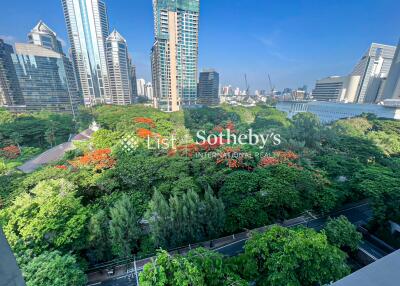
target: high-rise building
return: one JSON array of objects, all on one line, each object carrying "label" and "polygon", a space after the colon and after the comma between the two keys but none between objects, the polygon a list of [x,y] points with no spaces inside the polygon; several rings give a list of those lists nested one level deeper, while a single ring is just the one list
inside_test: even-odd
[{"label": "high-rise building", "polygon": [[397,47],[393,61],[386,81],[382,97],[381,99],[400,99],[400,41]]},{"label": "high-rise building", "polygon": [[106,39],[106,51],[107,63],[109,74],[110,84],[111,100],[111,104],[122,105],[132,104],[132,94],[131,75],[130,64],[128,56],[128,51],[126,41],[115,29]]},{"label": "high-rise building", "polygon": [[198,62],[198,47],[199,13],[200,7],[199,0],[153,0],[155,42],[153,46],[151,55],[152,71],[152,76],[155,100],[155,107],[159,108],[164,111],[176,111],[182,108],[197,104],[197,84]]},{"label": "high-rise building", "polygon": [[57,37],[56,33],[46,25],[43,21],[39,21],[39,22],[31,31],[28,35],[28,43],[45,48],[53,51],[59,53],[62,58],[63,63],[63,67],[65,70],[65,75],[67,79],[68,89],[71,96],[71,103],[74,108],[72,110],[74,113],[77,109],[77,106],[83,103],[81,102],[83,101],[78,88],[77,78],[70,59],[66,57],[63,51],[61,41]]},{"label": "high-rise building", "polygon": [[17,43],[15,53],[11,55],[20,87],[26,107],[27,111],[34,111],[47,110],[55,112],[66,112],[75,114],[79,97],[72,66],[69,61],[66,61],[64,55],[41,46],[30,44],[21,44]]},{"label": "high-rise building", "polygon": [[12,55],[14,51],[12,46],[7,44],[0,38],[0,106],[5,106],[9,108],[20,105],[24,105],[24,99],[22,95],[15,69],[12,59]]},{"label": "high-rise building", "polygon": [[319,80],[317,80],[316,85],[312,93],[313,98],[319,101],[327,101],[350,102],[354,102],[356,95],[360,79],[360,76],[334,76],[326,78]]},{"label": "high-rise building", "polygon": [[145,91],[145,87],[146,83],[145,79],[138,79],[137,82],[137,90],[138,96],[140,96],[144,97],[146,92]]},{"label": "high-rise building", "polygon": [[[381,85],[388,73],[393,59],[396,47],[387,45],[373,43],[368,50],[363,56],[354,69],[351,75],[360,76],[360,80],[357,93],[356,95],[355,102],[360,103],[369,103],[374,102],[380,96],[375,93],[380,91],[378,87],[377,89],[377,85]],[[376,91],[376,92],[369,91],[367,90],[371,88]]]},{"label": "high-rise building", "polygon": [[145,97],[149,100],[153,100],[153,89],[152,84],[153,83],[149,82],[145,85]]},{"label": "high-rise building", "polygon": [[214,70],[205,70],[200,73],[199,79],[198,92],[198,98],[197,100],[198,104],[209,106],[214,106],[219,104],[219,96],[218,92],[219,88],[219,74]]},{"label": "high-rise building", "polygon": [[80,89],[83,95],[85,105],[93,105],[99,103],[112,103],[106,57],[105,43],[106,39],[109,34],[109,23],[105,3],[101,0],[62,0],[64,14],[71,48],[71,52],[75,69],[77,76]]},{"label": "high-rise building", "polygon": [[136,71],[136,67],[133,63],[132,57],[130,56],[128,57],[130,76],[130,80],[132,92],[132,103],[133,101],[134,103],[138,96],[137,84]]},{"label": "high-rise building", "polygon": [[47,26],[43,21],[39,21],[39,22],[31,31],[28,35],[28,42],[35,45],[42,46],[42,47],[50,49],[61,54],[63,54],[62,44],[61,44],[60,40],[57,39],[57,37],[56,33]]}]

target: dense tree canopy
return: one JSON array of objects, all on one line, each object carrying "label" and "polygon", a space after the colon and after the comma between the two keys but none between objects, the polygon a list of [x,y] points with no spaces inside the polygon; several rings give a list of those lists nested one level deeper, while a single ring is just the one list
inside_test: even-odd
[{"label": "dense tree canopy", "polygon": [[[298,216],[306,211],[323,214],[346,203],[368,198],[373,209],[374,221],[370,225],[377,229],[386,229],[388,220],[400,222],[399,155],[400,121],[378,119],[370,115],[340,120],[330,125],[322,125],[314,115],[306,113],[296,115],[293,119],[288,119],[285,114],[269,106],[244,107],[222,106],[215,108],[192,109],[173,113],[165,113],[142,105],[114,106],[105,105],[81,110],[75,123],[70,116],[45,112],[21,115],[14,115],[0,108],[0,222],[22,268],[38,257],[53,255],[69,261],[73,258],[91,265],[129,255],[151,255],[160,246],[166,248],[180,246],[274,223]],[[331,221],[321,235],[309,230],[294,230],[275,229],[249,241],[245,255],[227,261],[211,253],[200,251],[184,257],[171,257],[162,252],[146,275],[145,285],[188,285],[245,285],[252,281],[274,285],[321,283],[332,281],[347,273],[343,254],[336,246],[346,250],[355,247],[357,234],[348,222],[340,219]],[[88,142],[75,143],[77,149],[69,152],[59,161],[27,174],[17,171],[15,167],[43,150],[67,140],[70,135],[86,128],[95,119],[101,127]],[[226,144],[227,130],[235,134],[246,133],[251,128],[253,133],[266,135],[272,132],[281,136],[281,145],[251,146],[247,140],[243,145]],[[196,144],[195,135],[198,130],[221,137],[215,143]],[[176,146],[156,147],[160,140],[175,138]],[[293,261],[308,267],[304,272],[296,268]],[[131,150],[123,147],[127,140],[134,140]],[[276,260],[286,264],[286,268],[282,270]],[[280,246],[286,247],[287,253],[279,252]],[[30,280],[34,281],[35,272],[31,271]],[[161,284],[151,284],[156,277]],[[83,269],[81,265],[73,262],[74,267]],[[291,275],[286,271],[294,271],[301,274]],[[329,253],[332,261],[326,261]]]}]

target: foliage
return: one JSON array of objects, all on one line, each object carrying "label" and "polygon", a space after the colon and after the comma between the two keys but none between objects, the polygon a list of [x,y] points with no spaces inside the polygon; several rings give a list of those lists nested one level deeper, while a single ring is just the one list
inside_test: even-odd
[{"label": "foliage", "polygon": [[71,165],[76,168],[83,167],[88,167],[92,168],[96,171],[100,171],[105,169],[109,169],[114,167],[116,163],[116,161],[111,155],[111,150],[109,149],[100,149],[88,153],[81,156],[70,162]]},{"label": "foliage", "polygon": [[201,200],[197,193],[192,190],[188,190],[187,193],[179,196],[175,195],[171,197],[168,202],[157,190],[155,192],[148,211],[147,216],[150,226],[151,233],[156,246],[161,246],[168,247],[182,245],[202,240],[208,238],[212,238],[219,234],[224,224],[224,207],[223,203],[212,195],[210,191],[206,192],[204,200]]},{"label": "foliage", "polygon": [[354,251],[357,250],[358,246],[361,241],[362,237],[361,233],[357,231],[355,226],[344,216],[339,217],[334,219],[329,219],[323,231],[327,238],[330,244],[335,245],[340,248],[345,247],[343,248],[348,248]]},{"label": "foliage", "polygon": [[16,198],[12,205],[3,211],[2,215],[4,223],[4,231],[9,242],[14,251],[22,251],[27,248],[31,248],[38,252],[49,249],[72,249],[77,250],[84,246],[83,234],[87,217],[87,211],[82,206],[79,198],[75,198],[75,186],[69,182],[63,179],[42,181],[29,193],[23,194]]},{"label": "foliage", "polygon": [[248,282],[242,279],[230,271],[224,264],[222,255],[202,248],[198,248],[189,252],[186,256],[177,255],[173,257],[169,255],[166,251],[159,251],[156,258],[151,262],[145,265],[143,271],[140,275],[140,285],[149,286],[169,286],[167,285],[176,286],[176,285],[183,286],[197,285],[200,286],[243,286],[248,285]]},{"label": "foliage", "polygon": [[110,220],[109,224],[110,236],[110,243],[112,247],[112,251],[116,256],[121,257],[126,257],[130,255],[132,250],[137,246],[138,241],[140,234],[139,218],[138,213],[130,199],[125,193],[121,197],[110,210]]},{"label": "foliage", "polygon": [[80,286],[86,285],[87,279],[85,274],[77,263],[76,259],[74,256],[66,254],[64,255],[58,251],[54,251],[52,252],[44,252],[40,255],[32,259],[28,264],[23,267],[23,274],[25,278],[27,286],[65,286],[69,285]]},{"label": "foliage", "polygon": [[256,278],[257,285],[314,285],[318,284],[322,285],[339,279],[348,274],[350,270],[346,263],[346,255],[336,247],[329,244],[325,235],[317,233],[314,230],[303,228],[293,230],[277,226],[274,226],[266,232],[262,234],[254,234],[245,246],[245,255],[251,265],[257,265],[257,270],[258,274]]}]

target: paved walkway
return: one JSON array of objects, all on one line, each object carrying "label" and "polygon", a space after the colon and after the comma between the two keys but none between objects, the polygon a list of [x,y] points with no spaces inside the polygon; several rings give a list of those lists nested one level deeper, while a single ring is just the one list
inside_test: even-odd
[{"label": "paved walkway", "polygon": [[80,133],[73,137],[71,141],[63,143],[52,148],[44,152],[33,159],[26,162],[22,165],[16,168],[25,173],[31,173],[42,166],[50,163],[55,162],[63,158],[63,157],[67,151],[73,150],[76,148],[73,143],[75,141],[85,141],[89,140],[94,132],[93,130],[89,128]]}]

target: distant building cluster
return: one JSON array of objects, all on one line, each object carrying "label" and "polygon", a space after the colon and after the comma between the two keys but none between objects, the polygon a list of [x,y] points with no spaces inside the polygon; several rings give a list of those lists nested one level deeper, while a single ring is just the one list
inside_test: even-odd
[{"label": "distant building cluster", "polygon": [[369,48],[356,65],[351,74],[344,76],[333,76],[318,80],[312,93],[312,98],[318,101],[328,101],[348,103],[378,103],[388,99],[400,98],[400,86],[399,82],[400,72],[400,57],[399,53],[400,47],[400,42],[397,48],[394,46],[372,43]]},{"label": "distant building cluster", "polygon": [[251,91],[245,74],[245,90],[231,85],[220,86],[220,74],[212,68],[198,73],[200,0],[153,0],[154,30],[154,43],[151,49],[151,82],[136,77],[136,68],[128,51],[127,40],[116,30],[110,31],[107,10],[104,0],[79,1],[73,0],[61,0],[70,44],[68,56],[64,53],[62,45],[55,32],[41,21],[28,33],[28,43],[17,43],[14,48],[0,39],[0,105],[16,112],[48,110],[76,114],[78,105],[93,106],[99,104],[127,105],[137,102],[146,102],[159,109],[168,112],[201,106],[214,106],[222,103],[236,105],[252,106],[273,99],[281,101],[303,101],[312,100],[328,102],[371,104],[381,103],[386,100],[400,99],[400,42],[398,47],[373,43],[348,75],[327,77],[317,81],[313,90],[309,92],[306,86],[293,89],[288,87],[278,92],[273,85],[268,74],[269,88]]}]

